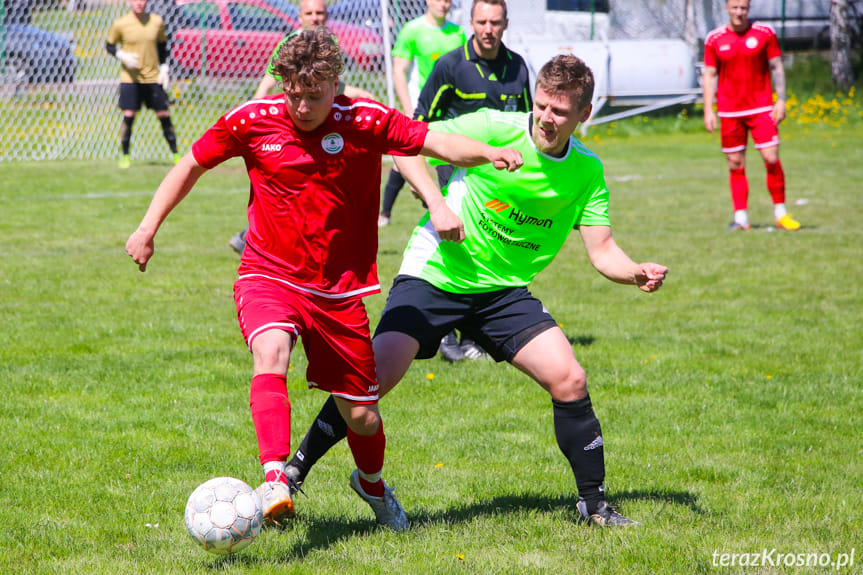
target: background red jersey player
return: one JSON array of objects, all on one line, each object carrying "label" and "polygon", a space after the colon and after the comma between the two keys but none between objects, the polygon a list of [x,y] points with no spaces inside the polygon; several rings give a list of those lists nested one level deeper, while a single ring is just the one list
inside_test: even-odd
[{"label": "background red jersey player", "polygon": [[[321,27],[295,35],[279,52],[275,68],[283,80],[284,94],[249,102],[227,113],[212,126],[162,181],[140,225],[127,241],[126,250],[143,272],[154,251],[154,236],[167,215],[185,197],[202,174],[230,157],[244,157],[250,181],[249,230],[234,291],[240,327],[253,356],[254,371],[249,400],[265,477],[260,488],[266,519],[277,524],[294,515],[290,483],[283,470],[290,451],[290,405],[285,383],[292,345],[301,336],[308,360],[307,383],[332,394],[349,428],[348,442],[357,467],[350,477],[351,487],[372,507],[379,522],[399,531],[410,526],[400,504],[381,478],[386,440],[378,407],[378,388],[368,318],[361,297],[380,291],[375,264],[382,155],[427,155],[466,167],[493,162],[497,168],[515,170],[521,165],[521,157],[515,150],[494,148],[459,135],[429,132],[426,125],[372,100],[335,96],[343,62],[330,30]],[[444,208],[442,204],[428,206],[433,213]]]},{"label": "background red jersey player", "polygon": [[[774,31],[770,27],[748,21],[749,0],[727,0],[726,8],[730,18],[729,24],[716,29],[708,34],[705,41],[703,84],[704,116],[705,128],[713,134],[717,126],[717,114],[721,119],[721,133],[722,151],[727,154],[734,219],[727,231],[748,230],[750,226],[747,213],[748,183],[745,172],[745,153],[747,142],[747,133],[751,132],[755,147],[760,152],[767,171],[767,187],[773,201],[776,226],[781,229],[796,230],[801,226],[785,209],[785,177],[778,153],[779,139],[777,126],[785,117],[786,88],[781,53]],[[774,104],[771,80],[777,96]],[[714,96],[717,104],[718,113],[714,111]]]}]

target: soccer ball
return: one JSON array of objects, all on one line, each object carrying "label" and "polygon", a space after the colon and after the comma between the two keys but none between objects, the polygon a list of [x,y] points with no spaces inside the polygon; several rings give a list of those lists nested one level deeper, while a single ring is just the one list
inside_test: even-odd
[{"label": "soccer ball", "polygon": [[223,555],[239,551],[247,547],[260,532],[263,521],[263,515],[261,498],[250,486],[241,480],[229,477],[217,477],[202,484],[193,491],[188,500],[185,510],[185,525],[192,538],[208,552]]}]

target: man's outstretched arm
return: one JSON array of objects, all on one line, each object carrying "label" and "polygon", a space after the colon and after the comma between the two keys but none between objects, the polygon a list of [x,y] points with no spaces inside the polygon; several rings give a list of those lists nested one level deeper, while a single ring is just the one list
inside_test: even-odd
[{"label": "man's outstretched arm", "polygon": [[657,290],[662,284],[668,271],[667,267],[652,262],[636,263],[617,245],[613,238],[610,226],[580,226],[579,230],[592,265],[605,277],[617,283],[635,285],[641,290],[649,293]]},{"label": "man's outstretched arm", "polygon": [[146,213],[138,227],[130,236],[126,244],[126,251],[139,266],[140,271],[145,272],[147,263],[154,253],[154,238],[160,226],[168,215],[187,195],[201,175],[208,170],[199,165],[190,151],[169,171],[157,189]]},{"label": "man's outstretched arm", "polygon": [[483,143],[460,134],[439,132],[429,130],[421,154],[441,160],[459,167],[472,167],[488,163],[492,163],[497,169],[505,169],[512,173],[523,165],[523,160],[519,151],[511,148],[499,148]]}]

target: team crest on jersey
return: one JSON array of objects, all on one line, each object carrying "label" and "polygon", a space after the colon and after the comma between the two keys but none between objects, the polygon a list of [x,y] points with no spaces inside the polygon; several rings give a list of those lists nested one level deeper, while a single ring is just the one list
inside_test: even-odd
[{"label": "team crest on jersey", "polygon": [[330,154],[336,154],[342,151],[344,147],[344,139],[339,133],[330,133],[322,138],[322,146],[324,151]]},{"label": "team crest on jersey", "polygon": [[758,46],[758,42],[757,38],[753,37],[748,37],[745,43],[745,44],[747,48],[752,49],[756,48]]}]

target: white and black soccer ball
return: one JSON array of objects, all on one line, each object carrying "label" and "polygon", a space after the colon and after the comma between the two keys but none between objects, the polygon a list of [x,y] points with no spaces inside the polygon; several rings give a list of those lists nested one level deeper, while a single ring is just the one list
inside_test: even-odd
[{"label": "white and black soccer ball", "polygon": [[185,525],[192,538],[208,552],[222,555],[237,552],[247,547],[260,532],[263,521],[263,509],[260,496],[247,484],[239,479],[228,477],[218,477],[209,480],[197,487],[189,497],[185,510]]}]

